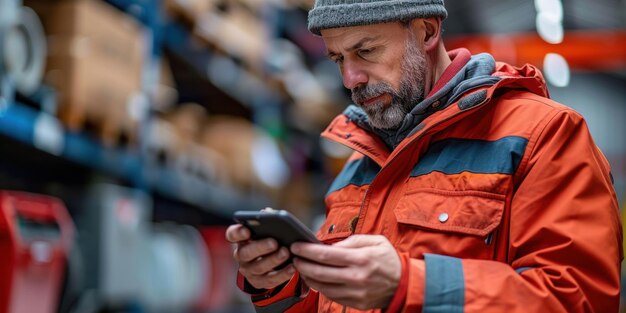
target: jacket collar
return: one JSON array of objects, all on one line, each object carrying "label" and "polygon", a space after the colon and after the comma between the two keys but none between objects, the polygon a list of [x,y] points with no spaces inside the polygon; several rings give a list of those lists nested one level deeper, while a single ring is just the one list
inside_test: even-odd
[{"label": "jacket collar", "polygon": [[465,92],[476,88],[494,84],[501,79],[491,75],[495,70],[496,63],[492,56],[488,54],[471,55],[467,49],[457,49],[448,53],[452,61],[425,99],[415,105],[411,112],[407,113],[401,125],[395,129],[380,129],[372,128],[369,124],[367,116],[360,107],[353,105],[343,112],[363,128],[373,132],[381,138],[389,150],[393,150],[426,118],[435,112],[445,108]]},{"label": "jacket collar", "polygon": [[[435,126],[447,125],[451,122],[458,120],[457,116],[476,107],[488,102],[496,90],[513,89],[522,89],[545,97],[549,96],[543,76],[537,68],[528,64],[520,68],[495,61],[492,75],[479,75],[479,79],[474,79],[472,83],[468,83],[468,80],[463,80],[452,88],[445,96],[438,98],[446,100],[445,104],[438,110],[422,116],[417,123],[403,133],[393,150],[389,148],[388,137],[381,136],[380,132],[370,127],[367,122],[367,117],[361,109],[355,106],[349,106],[343,113],[336,117],[322,134],[322,136],[342,144],[369,157],[377,163],[382,166],[392,154],[395,155],[399,149],[426,131],[430,130]],[[467,71],[471,61],[463,68]],[[428,97],[432,102],[435,97]],[[472,58],[481,57],[479,55]]]}]

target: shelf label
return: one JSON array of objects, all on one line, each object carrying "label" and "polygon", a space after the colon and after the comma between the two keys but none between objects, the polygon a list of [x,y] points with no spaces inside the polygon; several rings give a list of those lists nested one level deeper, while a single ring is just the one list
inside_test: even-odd
[{"label": "shelf label", "polygon": [[36,119],[34,124],[33,141],[34,146],[45,151],[58,156],[62,154],[64,147],[64,136],[63,127],[58,119],[46,113],[40,113]]}]

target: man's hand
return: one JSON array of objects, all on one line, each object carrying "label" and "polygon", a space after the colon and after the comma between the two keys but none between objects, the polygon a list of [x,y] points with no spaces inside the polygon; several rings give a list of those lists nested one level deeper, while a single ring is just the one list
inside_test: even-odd
[{"label": "man's hand", "polygon": [[401,261],[395,249],[384,236],[376,235],[354,235],[345,240],[330,246],[325,245],[302,243],[294,243],[291,247],[292,253],[297,256],[294,261],[294,265],[308,286],[317,290],[333,301],[361,310],[387,307],[392,299],[400,280],[401,272]]},{"label": "man's hand", "polygon": [[226,239],[232,243],[238,244],[233,255],[235,261],[239,263],[239,271],[248,281],[252,286],[258,289],[271,289],[283,283],[291,278],[295,272],[293,264],[277,271],[273,269],[288,259],[290,254],[287,248],[283,247],[279,249],[278,244],[274,239],[269,238],[256,241],[250,241],[250,231],[242,225],[237,224],[229,226],[226,232]]}]

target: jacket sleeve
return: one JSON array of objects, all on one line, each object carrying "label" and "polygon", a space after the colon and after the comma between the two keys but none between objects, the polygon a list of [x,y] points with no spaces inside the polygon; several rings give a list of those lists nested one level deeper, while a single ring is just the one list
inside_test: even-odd
[{"label": "jacket sleeve", "polygon": [[303,286],[297,271],[292,278],[284,285],[270,290],[263,290],[255,289],[248,284],[240,273],[238,273],[238,285],[241,290],[251,295],[252,301],[254,305],[256,312],[261,313],[273,313],[284,312],[289,313],[304,312],[317,312],[318,292]]},{"label": "jacket sleeve", "polygon": [[[529,140],[527,155],[520,166],[510,204],[510,224],[508,248],[508,264],[494,261],[461,259],[438,255],[425,255],[424,261],[412,260],[408,270],[409,276],[408,292],[403,312],[417,312],[423,306],[424,313],[439,312],[493,313],[500,312],[569,312],[618,312],[620,287],[620,263],[623,257],[621,227],[618,205],[613,187],[608,163],[594,143],[582,117],[572,110],[566,109],[546,117]],[[422,295],[411,296],[411,289],[424,290]]]}]

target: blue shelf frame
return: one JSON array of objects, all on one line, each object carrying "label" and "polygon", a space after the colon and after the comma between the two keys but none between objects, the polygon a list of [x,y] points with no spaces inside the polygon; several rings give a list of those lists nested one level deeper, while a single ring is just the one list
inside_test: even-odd
[{"label": "blue shelf frame", "polygon": [[[134,187],[164,196],[201,209],[225,218],[230,218],[234,210],[257,210],[269,204],[268,200],[258,196],[245,195],[229,186],[216,185],[191,175],[160,165],[152,164],[137,150],[105,147],[95,140],[82,133],[73,133],[62,129],[63,145],[58,156],[84,166],[100,173],[130,182]],[[19,103],[15,103],[0,111],[0,134],[18,141],[32,148],[49,152],[36,146],[35,141],[35,123],[42,113]]]}]

